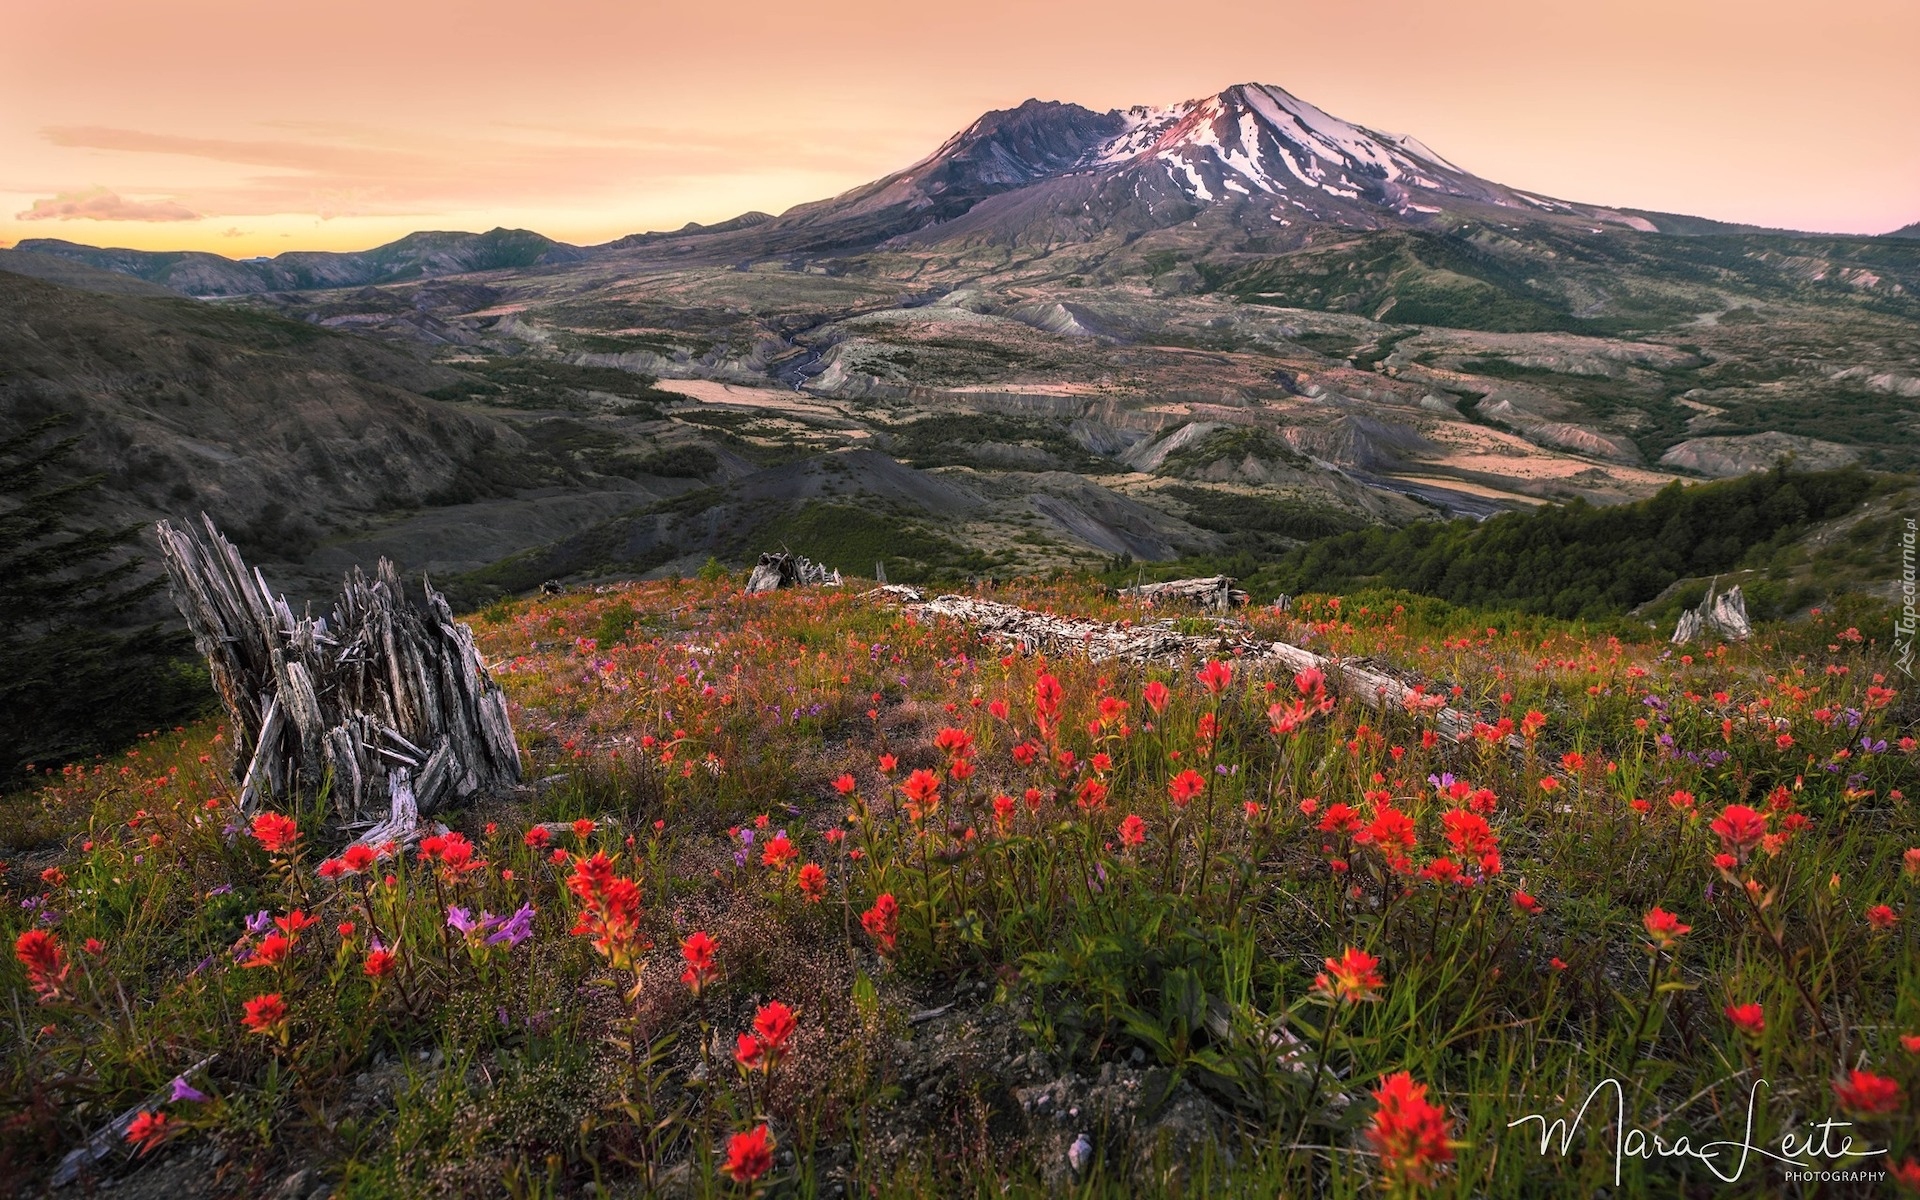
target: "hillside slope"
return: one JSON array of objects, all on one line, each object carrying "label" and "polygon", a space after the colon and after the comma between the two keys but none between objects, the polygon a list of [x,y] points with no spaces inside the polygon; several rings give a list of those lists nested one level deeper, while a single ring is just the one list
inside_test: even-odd
[{"label": "hillside slope", "polygon": [[63,413],[79,443],[78,463],[104,476],[106,504],[121,519],[138,521],[205,510],[261,554],[297,559],[311,542],[353,514],[421,504],[464,491],[485,490],[487,464],[505,460],[524,443],[509,426],[419,394],[457,377],[400,350],[264,315],[173,298],[100,295],[0,271],[0,437],[12,436],[50,416]]}]

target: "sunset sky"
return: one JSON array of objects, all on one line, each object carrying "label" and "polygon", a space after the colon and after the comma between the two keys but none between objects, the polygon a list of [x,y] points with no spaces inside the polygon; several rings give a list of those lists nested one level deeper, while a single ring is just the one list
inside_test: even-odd
[{"label": "sunset sky", "polygon": [[657,3],[335,0],[323,6],[217,0],[10,4],[0,56],[0,244],[47,235],[94,244],[246,255],[373,246],[413,230],[521,226],[581,244],[818,199],[909,164],[984,111],[1038,96],[1101,108],[1187,99],[1250,80],[1277,84],[1345,119],[1418,138],[1477,175],[1565,198],[1810,230],[1880,233],[1920,218],[1919,4],[1912,0],[1598,0],[1376,0],[1370,3],[1051,3]]}]

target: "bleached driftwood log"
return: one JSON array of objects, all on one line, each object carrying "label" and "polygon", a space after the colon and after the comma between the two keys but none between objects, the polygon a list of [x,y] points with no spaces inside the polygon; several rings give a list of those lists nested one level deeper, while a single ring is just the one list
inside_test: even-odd
[{"label": "bleached driftwood log", "polygon": [[1736,585],[1724,593],[1716,594],[1717,580],[1710,582],[1707,593],[1698,608],[1682,612],[1671,644],[1684,645],[1709,632],[1713,633],[1728,641],[1744,641],[1751,637],[1752,632],[1740,586]]},{"label": "bleached driftwood log", "polygon": [[1250,602],[1249,594],[1235,586],[1236,579],[1226,576],[1213,576],[1137,585],[1119,590],[1121,598],[1142,600],[1154,605],[1165,603],[1182,603],[1222,613]]},{"label": "bleached driftwood log", "polygon": [[752,594],[799,586],[838,586],[842,581],[839,572],[788,552],[762,553],[749,577],[746,592]]},{"label": "bleached driftwood log", "polygon": [[[874,589],[915,611],[959,621],[991,639],[1030,652],[1083,655],[1093,661],[1116,660],[1172,664],[1207,657],[1233,657],[1251,669],[1281,669],[1295,674],[1312,667],[1324,673],[1328,688],[1377,709],[1398,708],[1431,713],[1440,734],[1460,742],[1470,738],[1478,717],[1445,705],[1442,698],[1387,675],[1282,642],[1261,640],[1237,625],[1222,623],[1213,634],[1182,633],[1171,620],[1123,625],[1105,621],[1040,613],[1019,607],[950,594],[923,601],[901,593],[909,589]],[[1509,745],[1522,746],[1521,738],[1510,737]]]},{"label": "bleached driftwood log", "polygon": [[392,563],[382,558],[371,581],[357,568],[346,578],[339,601],[327,617],[295,616],[285,598],[272,595],[259,571],[247,568],[234,548],[203,515],[207,539],[163,521],[156,527],[176,603],[185,617],[230,719],[243,812],[253,812],[267,801],[314,794],[330,780],[329,797],[337,823],[381,838],[410,836],[421,816],[483,790],[519,783],[522,770],[503,693],[489,677],[467,626],[455,622],[445,598],[423,582],[424,605],[408,601]]}]

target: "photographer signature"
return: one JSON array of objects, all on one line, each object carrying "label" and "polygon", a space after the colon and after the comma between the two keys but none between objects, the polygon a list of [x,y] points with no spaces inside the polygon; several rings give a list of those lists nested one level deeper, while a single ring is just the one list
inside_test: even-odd
[{"label": "photographer signature", "polygon": [[[1724,1183],[1739,1180],[1753,1155],[1804,1169],[1843,1159],[1865,1158],[1888,1153],[1887,1149],[1855,1148],[1855,1138],[1843,1132],[1853,1123],[1828,1119],[1814,1123],[1805,1134],[1787,1133],[1780,1140],[1777,1152],[1753,1141],[1754,1116],[1759,1088],[1769,1086],[1765,1080],[1756,1081],[1750,1090],[1744,1133],[1739,1140],[1720,1139],[1695,1145],[1686,1134],[1669,1141],[1652,1130],[1628,1127],[1624,1120],[1624,1090],[1619,1080],[1610,1078],[1594,1086],[1570,1121],[1563,1117],[1550,1123],[1543,1114],[1530,1114],[1508,1122],[1508,1129],[1538,1121],[1541,1134],[1540,1153],[1544,1158],[1557,1137],[1560,1156],[1565,1157],[1588,1112],[1603,1092],[1611,1090],[1614,1106],[1614,1183],[1619,1186],[1623,1161],[1629,1158],[1695,1158]],[[1731,1158],[1731,1171],[1721,1164]]]}]

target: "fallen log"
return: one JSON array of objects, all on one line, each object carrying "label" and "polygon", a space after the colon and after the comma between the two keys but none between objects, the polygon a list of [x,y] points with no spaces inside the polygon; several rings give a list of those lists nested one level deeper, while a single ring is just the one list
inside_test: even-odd
[{"label": "fallen log", "polygon": [[381,558],[371,581],[356,567],[345,579],[340,598],[327,617],[295,616],[284,597],[271,594],[261,573],[247,568],[234,548],[203,515],[206,539],[162,521],[156,528],[174,594],[229,717],[242,812],[326,792],[335,824],[379,838],[410,838],[423,817],[452,802],[520,782],[521,767],[503,692],[491,680],[466,625],[455,622],[445,598],[423,582],[424,604],[409,601],[391,562]]},{"label": "fallen log", "polygon": [[[1211,634],[1186,633],[1170,620],[1125,624],[1040,613],[1020,607],[951,594],[926,600],[904,588],[874,589],[874,593],[913,610],[957,621],[976,629],[982,636],[1029,653],[1080,654],[1094,661],[1117,660],[1171,665],[1208,657],[1232,657],[1254,669],[1281,669],[1295,674],[1313,667],[1324,674],[1328,688],[1377,709],[1397,708],[1431,715],[1440,734],[1456,741],[1469,741],[1480,718],[1446,705],[1442,699],[1385,674],[1283,642],[1258,639],[1242,626],[1223,621]],[[1520,749],[1525,743],[1516,736],[1507,739],[1509,745]]]},{"label": "fallen log", "polygon": [[1121,589],[1118,594],[1121,598],[1139,600],[1151,606],[1167,603],[1180,603],[1224,613],[1236,607],[1250,603],[1250,594],[1236,587],[1234,578],[1222,575],[1143,584]]}]

